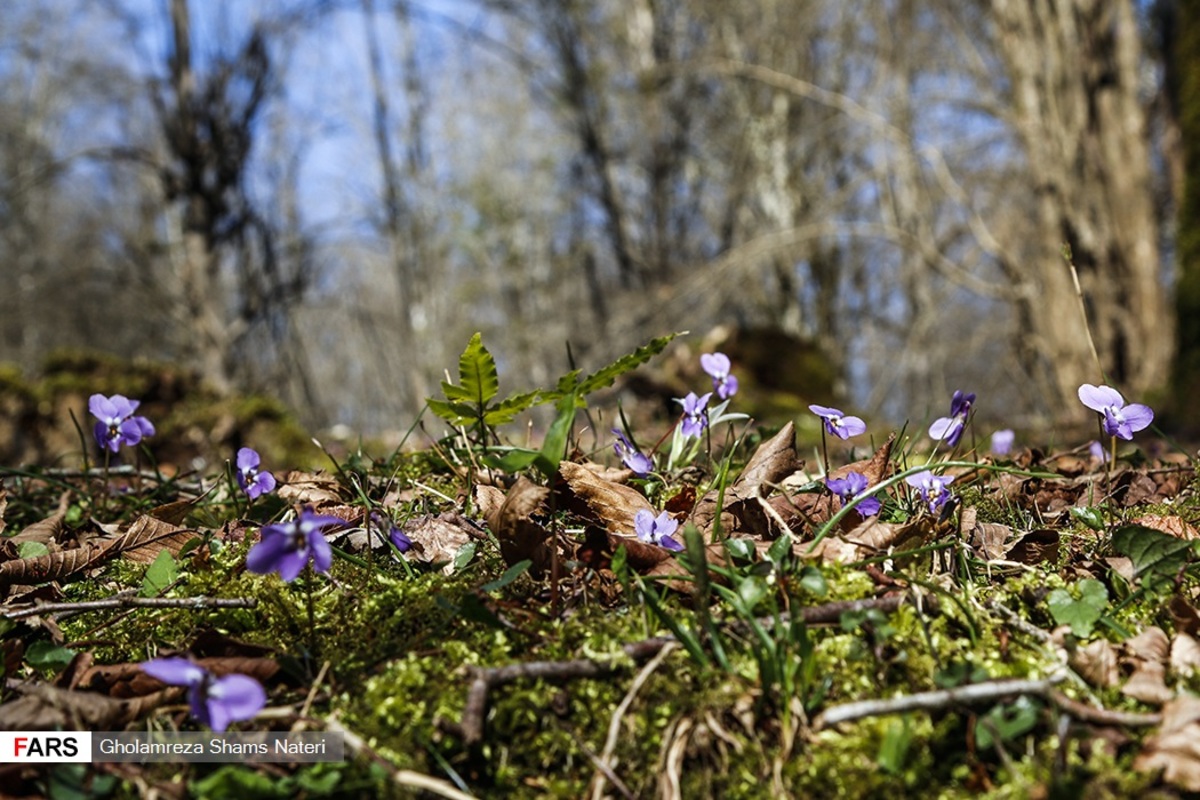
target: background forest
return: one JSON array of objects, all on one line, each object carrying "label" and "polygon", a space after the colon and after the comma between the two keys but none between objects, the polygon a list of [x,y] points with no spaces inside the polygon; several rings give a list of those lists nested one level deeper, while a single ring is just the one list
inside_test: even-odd
[{"label": "background forest", "polygon": [[1200,367],[1200,8],[1199,0],[755,0],[273,0],[6,0],[0,33],[0,357],[33,371],[55,348],[87,347],[190,364],[214,387],[265,390],[283,397],[313,427],[342,423],[368,433],[406,427],[474,330],[480,330],[517,387],[546,385],[567,368],[566,343],[581,365],[597,366],[654,336],[677,330],[772,329],[811,343],[835,370],[835,390],[866,416],[895,416],[942,401],[955,387],[975,390],[1012,425],[1033,427],[1086,420],[1075,387],[1098,379],[1063,246],[1070,250],[1106,380],[1136,398],[1192,397]]}]

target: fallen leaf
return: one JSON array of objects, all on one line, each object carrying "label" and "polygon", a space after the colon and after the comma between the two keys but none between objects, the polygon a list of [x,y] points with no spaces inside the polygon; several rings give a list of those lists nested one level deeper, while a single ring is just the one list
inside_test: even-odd
[{"label": "fallen leaf", "polygon": [[1120,677],[1117,649],[1105,639],[1098,639],[1075,649],[1069,659],[1070,666],[1090,685],[1097,688],[1108,688],[1118,684]]},{"label": "fallen leaf", "polygon": [[1163,704],[1163,719],[1158,732],[1146,740],[1142,750],[1135,758],[1133,766],[1137,770],[1143,772],[1163,771],[1162,777],[1164,781],[1192,792],[1200,791],[1200,698],[1188,695],[1181,695]]},{"label": "fallen leaf", "polygon": [[[419,559],[427,563],[452,562],[459,550],[476,537],[468,522],[455,512],[449,511],[436,516],[426,515],[414,519],[404,526],[404,532],[416,546]],[[448,573],[453,569],[452,563],[448,563],[443,569]]]},{"label": "fallen leaf", "polygon": [[1200,667],[1200,643],[1193,637],[1185,633],[1179,633],[1171,641],[1169,660],[1172,671],[1182,677],[1187,678],[1195,674]]},{"label": "fallen leaf", "polygon": [[1060,541],[1060,532],[1049,529],[1038,529],[1020,536],[1008,549],[1006,555],[1009,560],[1028,565],[1035,565],[1057,561],[1059,553]]},{"label": "fallen leaf", "polygon": [[[12,537],[8,537],[7,541],[15,545],[25,542],[37,542],[45,545],[52,550],[58,549],[59,538],[64,529],[66,515],[69,507],[70,497],[70,492],[64,492],[59,497],[58,506],[53,514],[28,526]],[[0,531],[4,526],[0,525]]]},{"label": "fallen leaf", "polygon": [[[794,426],[790,421],[773,437],[760,445],[736,481],[725,489],[719,524],[724,535],[749,534],[771,538],[778,536],[780,532],[772,529],[770,518],[759,501],[766,497],[774,487],[786,477],[796,472],[803,464],[796,456]],[[718,501],[721,497],[720,487],[714,487],[698,501],[692,516],[692,522],[709,539],[718,520]]]},{"label": "fallen leaf", "polygon": [[168,550],[174,558],[178,558],[183,546],[199,535],[199,531],[180,527],[147,515],[142,515],[131,524],[126,532],[116,538],[101,542],[101,551],[96,555],[97,560],[109,558],[119,554],[136,563],[152,564],[162,550]]},{"label": "fallen leaf", "polygon": [[1165,516],[1152,514],[1147,514],[1131,520],[1127,524],[1139,525],[1157,530],[1182,539],[1189,540],[1200,538],[1200,533],[1182,518],[1176,515]]},{"label": "fallen leaf", "polygon": [[300,471],[289,471],[280,483],[277,493],[280,498],[290,502],[316,506],[321,504],[338,503],[342,501],[342,488],[334,477],[321,473],[308,473]]},{"label": "fallen leaf", "polygon": [[634,519],[639,510],[655,511],[653,507],[642,494],[632,487],[609,480],[583,465],[570,462],[562,462],[559,466],[559,471],[571,493],[585,504],[593,519],[611,533],[629,534],[635,530]]},{"label": "fallen leaf", "polygon": [[185,689],[177,687],[141,697],[124,700],[115,699],[99,693],[58,688],[47,684],[17,685],[14,690],[21,694],[19,698],[0,705],[0,729],[11,731],[34,730],[120,730],[164,703],[182,697]]}]

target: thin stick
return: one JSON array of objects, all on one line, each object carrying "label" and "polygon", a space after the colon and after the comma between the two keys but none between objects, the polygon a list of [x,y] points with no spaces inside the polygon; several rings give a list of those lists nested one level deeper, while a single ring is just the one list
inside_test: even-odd
[{"label": "thin stick", "polygon": [[364,755],[384,769],[394,783],[399,786],[420,789],[450,800],[474,800],[473,796],[456,788],[447,782],[431,776],[409,770],[401,770],[369,746],[363,738],[343,726],[338,720],[330,718],[325,721],[325,727],[328,731],[342,734],[346,747],[356,754]]},{"label": "thin stick", "polygon": [[1086,308],[1077,271],[1073,261],[1069,245],[1064,245],[1063,255],[1070,270],[1079,307],[1090,349],[1097,368],[1097,373],[1104,379],[1104,371],[1092,335],[1086,312]]},{"label": "thin stick", "polygon": [[187,598],[149,598],[126,596],[117,596],[95,600],[57,603],[44,603],[34,607],[12,612],[4,612],[3,616],[12,620],[33,616],[117,608],[140,607],[165,608],[255,608],[258,601],[254,598],[219,598],[202,596]]}]

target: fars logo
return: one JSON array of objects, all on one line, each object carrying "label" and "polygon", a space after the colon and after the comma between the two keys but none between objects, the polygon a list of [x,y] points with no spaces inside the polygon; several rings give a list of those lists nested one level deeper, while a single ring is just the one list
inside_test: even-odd
[{"label": "fars logo", "polygon": [[30,731],[14,732],[2,731],[0,735],[0,763],[91,763],[91,732],[60,731]]}]

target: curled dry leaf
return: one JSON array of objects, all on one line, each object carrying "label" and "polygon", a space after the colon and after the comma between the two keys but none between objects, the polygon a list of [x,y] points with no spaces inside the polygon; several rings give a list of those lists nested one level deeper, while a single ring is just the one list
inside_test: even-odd
[{"label": "curled dry leaf", "polygon": [[0,593],[15,585],[34,585],[53,580],[60,580],[92,566],[99,560],[100,549],[91,547],[82,547],[37,557],[11,560],[0,564]]},{"label": "curled dry leaf", "polygon": [[977,508],[973,506],[963,510],[960,518],[962,532],[968,543],[978,554],[988,561],[1002,560],[1006,554],[1005,544],[1012,536],[1013,532],[1012,528],[1006,525],[995,523],[978,523],[977,518]]},{"label": "curled dry leaf", "polygon": [[47,684],[19,685],[16,689],[22,696],[0,706],[0,729],[12,731],[31,730],[120,730],[164,703],[183,696],[184,689],[175,687],[148,695],[124,700],[112,698],[99,693],[58,688]]},{"label": "curled dry leaf", "polygon": [[1116,685],[1120,678],[1117,651],[1111,643],[1103,639],[1098,639],[1075,649],[1069,656],[1070,666],[1090,685],[1097,688],[1108,688]]},{"label": "curled dry leaf", "polygon": [[583,465],[570,462],[562,462],[559,466],[559,471],[571,493],[584,503],[593,520],[611,533],[630,534],[635,530],[634,519],[639,510],[654,511],[653,507],[643,495],[632,487],[612,481]]},{"label": "curled dry leaf", "polygon": [[1188,791],[1200,792],[1200,698],[1188,695],[1181,695],[1165,703],[1162,710],[1163,720],[1158,732],[1147,740],[1134,761],[1134,769],[1144,772],[1163,771],[1163,780]]},{"label": "curled dry leaf", "polygon": [[[760,445],[735,482],[726,488],[720,513],[720,526],[724,535],[751,534],[768,537],[778,536],[780,531],[771,529],[772,519],[759,501],[767,496],[775,486],[804,465],[796,455],[794,426],[790,421],[773,437]],[[691,521],[709,538],[716,524],[718,515],[719,487],[713,487],[696,505]]]},{"label": "curled dry leaf", "polygon": [[1151,626],[1123,644],[1122,649],[1126,655],[1122,662],[1133,667],[1133,671],[1121,690],[1123,694],[1145,703],[1155,705],[1163,704],[1175,697],[1176,693],[1165,685],[1166,665],[1170,649],[1170,643],[1165,633],[1159,627]]},{"label": "curled dry leaf", "polygon": [[342,499],[342,488],[332,476],[321,473],[310,473],[299,471],[289,471],[280,483],[277,493],[280,498],[290,502],[316,506],[323,504],[340,503]]},{"label": "curled dry leaf", "polygon": [[199,535],[196,530],[183,528],[148,515],[142,515],[131,524],[126,532],[115,538],[102,542],[98,560],[122,554],[128,559],[137,563],[148,564],[153,563],[161,551],[168,550],[173,557],[178,557],[183,546]]},{"label": "curled dry leaf", "polygon": [[1184,678],[1190,677],[1200,670],[1200,642],[1186,633],[1179,633],[1172,639],[1170,651],[1169,662],[1173,672]]},{"label": "curled dry leaf", "polygon": [[1174,515],[1167,516],[1152,514],[1148,514],[1129,521],[1127,524],[1138,525],[1154,529],[1175,537],[1186,540],[1194,540],[1200,537],[1200,533],[1180,516]]},{"label": "curled dry leaf", "polygon": [[536,484],[521,476],[509,490],[504,501],[488,519],[489,526],[499,542],[501,553],[507,564],[512,565],[528,558],[532,562],[531,573],[534,577],[539,577],[550,567],[551,555],[548,543],[549,531],[531,516],[542,510],[545,502],[550,496],[549,490]]},{"label": "curled dry leaf", "polygon": [[885,523],[873,517],[863,521],[848,533],[831,535],[817,544],[812,553],[808,552],[809,543],[799,542],[795,545],[796,554],[802,557],[820,557],[824,563],[848,563],[879,555],[916,537],[921,537],[930,530],[924,518],[905,524]]},{"label": "curled dry leaf", "polygon": [[[455,512],[449,511],[436,516],[426,515],[416,518],[408,523],[403,530],[414,544],[420,560],[429,563],[452,562],[459,550],[475,537],[475,531],[471,530],[468,522]],[[453,569],[453,564],[446,564],[443,570],[448,573]]]},{"label": "curled dry leaf", "polygon": [[[69,507],[70,497],[70,492],[63,492],[59,498],[58,506],[53,514],[26,527],[22,531],[7,539],[11,544],[19,544],[25,542],[37,542],[45,545],[54,552],[60,543],[60,537],[64,529],[66,515]],[[0,525],[1,531],[4,525]]]}]

